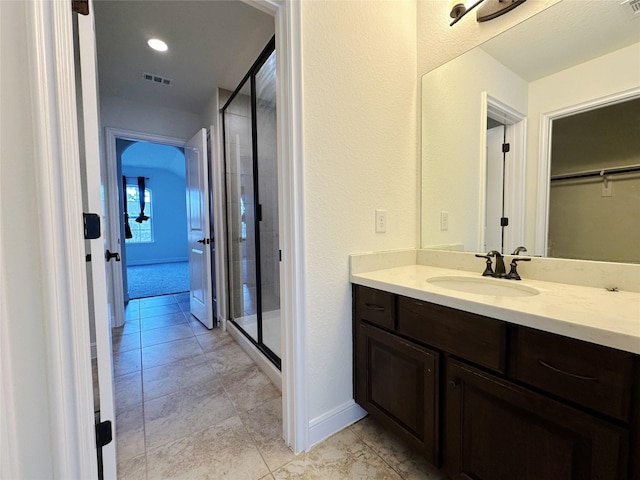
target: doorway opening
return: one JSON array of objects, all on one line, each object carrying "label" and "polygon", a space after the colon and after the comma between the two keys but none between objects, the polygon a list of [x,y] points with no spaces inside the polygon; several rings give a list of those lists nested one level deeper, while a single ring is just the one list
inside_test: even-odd
[{"label": "doorway opening", "polygon": [[187,238],[186,185],[184,148],[160,143],[116,138],[117,161],[122,180],[119,190],[119,200],[121,207],[121,241],[122,248],[124,304],[133,299],[189,292],[189,271]]},{"label": "doorway opening", "polygon": [[484,153],[482,160],[484,172],[484,204],[480,207],[484,222],[483,237],[481,243],[483,251],[496,250],[503,254],[508,253],[523,245],[524,239],[524,220],[526,125],[526,116],[485,93],[483,103],[486,108],[486,132]]}]

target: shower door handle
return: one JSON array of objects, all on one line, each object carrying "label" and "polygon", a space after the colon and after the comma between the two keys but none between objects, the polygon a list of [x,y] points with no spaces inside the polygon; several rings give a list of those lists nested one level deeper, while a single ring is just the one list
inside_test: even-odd
[{"label": "shower door handle", "polygon": [[204,244],[206,243],[206,239],[201,239],[196,242],[198,243]]}]

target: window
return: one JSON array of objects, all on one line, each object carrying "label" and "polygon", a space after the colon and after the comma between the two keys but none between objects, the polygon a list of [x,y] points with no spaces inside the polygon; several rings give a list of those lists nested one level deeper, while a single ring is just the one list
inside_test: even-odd
[{"label": "window", "polygon": [[150,189],[145,188],[144,194],[145,206],[144,213],[149,219],[139,223],[135,221],[140,212],[139,192],[137,185],[126,185],[126,194],[127,210],[129,217],[129,224],[133,238],[126,239],[126,243],[134,244],[137,243],[153,243],[152,215],[152,195]]}]

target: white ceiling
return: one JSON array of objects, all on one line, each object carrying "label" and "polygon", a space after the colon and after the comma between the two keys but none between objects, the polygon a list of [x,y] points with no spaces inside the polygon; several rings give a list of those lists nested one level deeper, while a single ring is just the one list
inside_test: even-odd
[{"label": "white ceiling", "polygon": [[481,48],[499,60],[526,81],[532,81],[614,51],[640,41],[640,14],[631,14],[632,10],[628,3],[620,0],[563,0],[483,44]]},{"label": "white ceiling", "polygon": [[[193,1],[189,0],[94,0],[95,10],[100,95],[115,96],[141,103],[201,114],[218,87],[234,90],[255,61],[274,33],[274,18],[238,0]],[[154,51],[147,46],[146,40],[151,37],[161,38],[168,44],[169,50],[163,53]],[[172,86],[162,85],[143,79],[143,72],[173,79]]]}]

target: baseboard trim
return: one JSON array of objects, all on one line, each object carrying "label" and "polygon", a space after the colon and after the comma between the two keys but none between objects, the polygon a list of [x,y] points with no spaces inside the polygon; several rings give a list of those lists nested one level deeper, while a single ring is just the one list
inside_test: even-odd
[{"label": "baseboard trim", "polygon": [[169,263],[180,263],[189,261],[188,257],[175,257],[173,258],[166,258],[143,260],[127,261],[127,266],[137,266],[158,264]]},{"label": "baseboard trim", "polygon": [[226,329],[243,350],[246,352],[257,365],[270,379],[275,386],[282,392],[282,379],[281,372],[256,348],[254,344],[245,337],[232,322],[226,322]]},{"label": "baseboard trim", "polygon": [[365,417],[368,413],[358,405],[354,400],[350,400],[318,417],[309,421],[309,442],[311,447],[352,424]]}]

